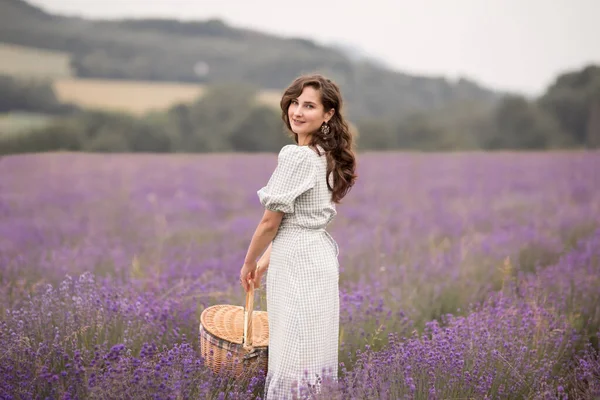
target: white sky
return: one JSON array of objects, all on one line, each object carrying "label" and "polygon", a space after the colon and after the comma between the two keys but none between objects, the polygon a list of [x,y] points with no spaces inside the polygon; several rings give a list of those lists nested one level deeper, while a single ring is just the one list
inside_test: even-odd
[{"label": "white sky", "polygon": [[358,46],[367,53],[404,72],[453,78],[465,76],[487,87],[502,90],[518,91],[528,95],[540,95],[557,75],[567,70],[578,69],[589,63],[600,64],[600,27],[595,27],[600,17],[600,0],[372,0],[353,4],[353,0],[286,1],[275,0],[28,0],[50,12],[89,17],[117,18],[156,17],[188,20],[218,18],[233,26],[252,28],[265,32],[312,39],[320,43],[342,42]]}]

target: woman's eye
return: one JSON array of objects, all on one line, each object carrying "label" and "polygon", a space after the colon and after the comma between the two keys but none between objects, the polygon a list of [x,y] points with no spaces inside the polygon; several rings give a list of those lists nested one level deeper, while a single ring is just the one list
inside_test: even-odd
[{"label": "woman's eye", "polygon": [[313,106],[309,104],[309,105],[306,106],[309,108],[315,108]]}]

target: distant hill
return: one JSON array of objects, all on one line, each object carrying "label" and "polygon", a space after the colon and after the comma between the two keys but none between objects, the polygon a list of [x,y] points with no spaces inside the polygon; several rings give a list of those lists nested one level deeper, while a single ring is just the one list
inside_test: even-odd
[{"label": "distant hill", "polygon": [[0,0],[0,42],[60,51],[71,54],[73,71],[79,77],[139,80],[192,82],[199,83],[244,82],[266,89],[282,89],[298,74],[317,71],[327,75],[339,83],[347,102],[347,112],[352,119],[391,117],[400,117],[414,111],[426,111],[442,108],[456,102],[471,101],[494,103],[500,95],[466,79],[452,82],[444,78],[420,77],[398,72],[364,59],[351,57],[343,49],[321,46],[303,38],[283,38],[251,30],[231,27],[219,20],[188,22],[163,19],[128,20],[91,20],[49,14],[21,0]]}]

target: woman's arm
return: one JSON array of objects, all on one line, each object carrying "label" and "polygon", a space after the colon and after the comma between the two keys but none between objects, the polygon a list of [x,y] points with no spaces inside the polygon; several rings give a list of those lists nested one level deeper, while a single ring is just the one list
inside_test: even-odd
[{"label": "woman's arm", "polygon": [[[268,256],[267,260],[270,260],[270,247],[269,245],[275,237],[284,214],[281,212],[274,212],[266,209],[265,212],[254,233],[243,264],[254,264],[262,253],[266,252],[263,256]],[[265,252],[265,251],[268,245],[269,249]]]},{"label": "woman's arm", "polygon": [[[251,241],[242,267],[240,273],[240,280],[245,290],[249,291],[249,280],[254,280],[256,276],[263,273],[257,274],[257,259],[262,254],[272,241],[276,235],[283,217],[283,212],[274,212],[266,209],[263,217],[257,227]],[[270,261],[270,251],[268,251],[268,256]]]},{"label": "woman's arm", "polygon": [[268,247],[267,249],[258,261],[258,268],[265,269],[265,271],[268,267],[270,263],[270,259],[272,247],[272,242],[271,242]]}]

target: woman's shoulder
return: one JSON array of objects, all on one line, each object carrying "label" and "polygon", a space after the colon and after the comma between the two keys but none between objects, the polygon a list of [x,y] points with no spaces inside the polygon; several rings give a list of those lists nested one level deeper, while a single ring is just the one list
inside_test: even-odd
[{"label": "woman's shoulder", "polygon": [[284,146],[283,146],[279,153],[279,159],[283,158],[290,159],[290,158],[297,159],[305,159],[309,157],[313,153],[317,154],[308,146],[301,146],[294,144],[289,144]]}]

